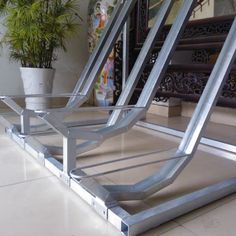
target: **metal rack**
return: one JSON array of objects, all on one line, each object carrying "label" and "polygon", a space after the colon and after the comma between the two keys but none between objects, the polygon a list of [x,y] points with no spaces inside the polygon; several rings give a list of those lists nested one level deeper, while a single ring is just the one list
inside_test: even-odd
[{"label": "metal rack", "polygon": [[[224,82],[229,73],[236,56],[236,19],[235,19],[223,48],[214,68],[194,114],[178,148],[160,152],[156,152],[110,161],[95,163],[81,167],[76,167],[76,158],[83,153],[95,148],[102,144],[105,140],[128,131],[144,116],[155,95],[155,89],[162,79],[182,33],[196,3],[196,0],[185,0],[181,9],[165,41],[140,97],[136,105],[130,106],[128,103],[146,63],[152,49],[174,1],[170,0],[164,1],[156,17],[156,22],[148,36],[137,60],[129,76],[116,106],[107,108],[78,108],[85,100],[91,91],[98,75],[108,55],[128,17],[136,1],[127,1],[119,3],[99,45],[90,59],[82,75],[82,79],[78,83],[68,102],[67,106],[61,109],[51,109],[43,111],[32,111],[21,108],[13,101],[13,97],[3,96],[0,99],[21,116],[21,129],[2,118],[1,119],[5,126],[7,134],[23,148],[34,156],[45,166],[61,179],[76,192],[103,217],[116,227],[125,235],[136,235],[147,230],[218,199],[236,191],[236,178],[226,180],[144,211],[131,215],[119,206],[119,201],[138,200],[144,199],[171,184],[193,158],[202,137],[203,132],[218,98]],[[160,171],[132,185],[102,185],[95,181],[94,177],[136,168],[142,166],[156,164],[154,163],[166,162]],[[42,131],[41,127],[34,127],[29,124],[32,116],[39,118],[62,137],[63,147],[52,147],[43,145],[34,139],[30,134],[37,129]],[[92,111],[90,110],[101,111],[113,111],[107,120],[97,120],[85,122],[69,123],[63,121],[64,117],[74,111],[79,112]],[[85,171],[91,168],[149,156],[156,155],[156,159],[152,161],[147,161],[143,163],[101,172],[94,174],[87,174]],[[54,153],[63,155],[63,163],[58,162],[53,156]],[[81,144],[77,144],[78,139],[83,140]],[[93,127],[99,124],[103,127]]]}]

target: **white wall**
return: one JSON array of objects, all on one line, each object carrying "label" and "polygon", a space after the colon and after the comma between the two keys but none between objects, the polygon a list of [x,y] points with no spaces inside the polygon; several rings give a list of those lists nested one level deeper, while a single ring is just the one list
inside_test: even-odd
[{"label": "white wall", "polygon": [[[66,53],[62,52],[58,52],[58,61],[54,62],[54,67],[56,70],[53,93],[63,93],[72,91],[73,87],[77,81],[82,70],[88,58],[87,32],[87,10],[89,1],[81,0],[77,0],[80,8],[79,13],[84,20],[81,24],[78,34],[72,39],[68,42],[67,51]],[[7,48],[3,48],[0,52],[0,94],[23,94],[23,88],[19,72],[19,65],[13,62],[9,62]],[[0,33],[4,28],[0,23]]]}]

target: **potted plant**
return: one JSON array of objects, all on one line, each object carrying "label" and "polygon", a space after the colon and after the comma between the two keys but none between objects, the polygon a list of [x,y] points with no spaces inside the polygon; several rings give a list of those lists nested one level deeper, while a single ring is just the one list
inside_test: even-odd
[{"label": "potted plant", "polygon": [[[52,63],[57,59],[56,52],[60,49],[66,50],[66,39],[76,33],[78,22],[77,6],[74,0],[0,0],[0,13],[4,14],[4,23],[6,30],[1,39],[1,43],[7,45],[9,49],[10,58],[18,62],[20,62],[21,66],[20,70],[25,94],[47,94],[51,93],[52,89],[53,80],[55,72]],[[35,110],[36,109],[45,109],[48,105],[48,99],[41,97],[32,97],[30,98],[26,98],[26,108]]]}]

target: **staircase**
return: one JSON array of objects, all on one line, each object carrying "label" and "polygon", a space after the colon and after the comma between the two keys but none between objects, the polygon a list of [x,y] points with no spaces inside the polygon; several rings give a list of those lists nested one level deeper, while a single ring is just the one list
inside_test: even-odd
[{"label": "staircase", "polygon": [[[197,20],[189,22],[177,47],[177,50],[159,87],[158,85],[156,96],[154,100],[166,102],[170,97],[178,98],[187,101],[197,102],[199,99],[204,89],[215,62],[225,40],[234,19],[234,15],[216,17],[207,19]],[[146,6],[144,3],[139,3],[132,18],[133,25],[130,32],[130,41],[132,42],[130,48],[130,61],[129,66],[131,70],[134,63],[141,49],[147,33],[148,33],[147,24],[143,22],[147,17],[142,9]],[[147,64],[131,100],[131,104],[135,104],[155,62],[161,47],[170,29],[171,25],[165,25],[162,32],[151,54],[149,62]],[[236,65],[234,65],[224,87],[221,95],[218,101],[217,105],[227,107],[236,107]],[[116,102],[121,91],[121,86],[122,54],[121,46],[123,42],[118,42],[116,46],[115,71],[115,84],[116,88],[115,95]],[[209,0],[200,0],[194,11],[197,12],[208,6]],[[143,20],[136,20],[142,16]],[[142,13],[140,11],[141,7]]]}]

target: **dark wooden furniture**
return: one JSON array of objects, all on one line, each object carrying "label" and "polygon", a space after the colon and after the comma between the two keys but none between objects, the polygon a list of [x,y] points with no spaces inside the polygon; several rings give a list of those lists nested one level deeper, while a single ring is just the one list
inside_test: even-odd
[{"label": "dark wooden furniture", "polygon": [[[174,60],[174,64],[169,66],[168,70],[159,87],[156,95],[155,100],[160,101],[166,101],[171,97],[177,97],[189,101],[197,101],[204,89],[218,54],[221,49],[234,18],[234,14],[229,16],[217,17],[193,21],[189,22],[186,28],[177,48],[177,52],[181,55],[181,52],[186,53],[190,56],[186,62],[179,64],[178,60]],[[130,33],[130,52],[129,65],[131,69],[138,55],[148,33],[148,0],[139,0],[132,15]],[[168,24],[163,30],[150,57],[149,63],[147,64],[144,72],[141,77],[130,103],[134,103],[136,102],[155,61],[162,44],[169,31],[170,27]],[[236,107],[236,64],[232,70],[230,75],[225,85],[221,96],[217,105],[233,107]],[[117,100],[121,91],[122,51],[122,41],[119,41],[116,46],[115,51],[115,101]]]}]

